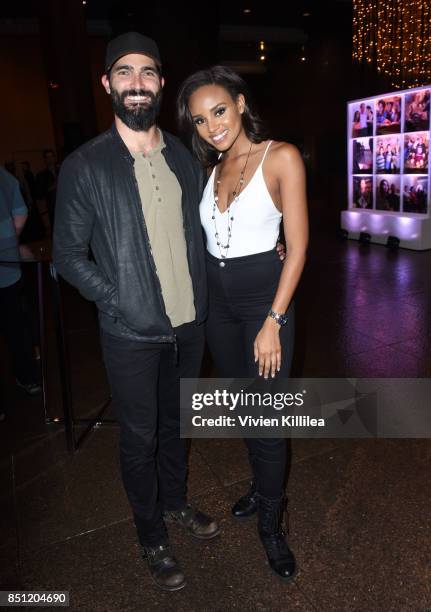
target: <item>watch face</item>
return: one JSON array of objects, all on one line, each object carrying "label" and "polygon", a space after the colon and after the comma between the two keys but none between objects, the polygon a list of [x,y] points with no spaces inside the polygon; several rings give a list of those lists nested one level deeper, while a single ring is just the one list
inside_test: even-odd
[{"label": "watch face", "polygon": [[277,313],[271,310],[270,310],[268,314],[277,321],[280,326],[285,325],[287,322],[287,315],[286,313],[282,314]]}]

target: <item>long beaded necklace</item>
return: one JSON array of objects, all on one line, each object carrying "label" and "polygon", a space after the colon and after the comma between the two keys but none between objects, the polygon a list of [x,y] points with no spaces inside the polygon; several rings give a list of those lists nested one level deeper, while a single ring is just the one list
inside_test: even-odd
[{"label": "long beaded necklace", "polygon": [[[245,163],[240,173],[239,178],[232,193],[233,199],[228,205],[226,210],[227,220],[227,239],[225,244],[222,243],[217,226],[216,219],[216,208],[218,205],[219,198],[218,194],[221,181],[221,170],[215,180],[214,195],[212,214],[212,219],[214,224],[215,238],[220,254],[220,258],[224,260],[227,258],[229,248],[232,234],[232,229],[234,218],[233,214],[231,214],[231,206],[235,203],[237,203],[244,184],[244,177],[252,146],[251,142]],[[219,264],[221,267],[225,267],[225,262],[221,260]],[[225,251],[223,255],[222,249]]]}]

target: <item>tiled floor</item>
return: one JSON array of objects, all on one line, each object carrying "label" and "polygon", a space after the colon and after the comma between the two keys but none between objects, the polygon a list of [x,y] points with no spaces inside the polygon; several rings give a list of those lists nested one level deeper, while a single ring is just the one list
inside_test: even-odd
[{"label": "tiled floor", "polygon": [[[221,536],[208,544],[192,541],[174,527],[170,529],[172,541],[187,573],[188,587],[174,594],[160,593],[152,584],[144,562],[140,558],[129,508],[121,485],[117,454],[117,427],[108,426],[95,430],[75,456],[68,455],[61,425],[45,426],[41,403],[10,387],[6,400],[7,420],[0,425],[1,477],[0,552],[1,588],[71,590],[71,610],[207,610],[392,611],[424,611],[431,608],[430,530],[431,526],[430,441],[422,439],[388,440],[294,440],[288,490],[290,513],[290,540],[298,560],[299,572],[290,584],[282,583],[267,570],[253,519],[238,524],[229,515],[230,504],[246,489],[249,472],[242,440],[196,440],[191,444],[189,490],[191,500],[220,519],[223,529]],[[306,271],[297,295],[297,333],[294,375],[312,377],[426,377],[430,376],[431,319],[429,315],[431,297],[430,252],[389,251],[383,247],[338,241],[333,231],[313,231]],[[100,356],[94,311],[72,291],[66,291],[66,326],[68,330],[75,410],[80,416],[92,415],[109,395]],[[49,341],[51,414],[58,413],[59,391],[53,337]]]}]

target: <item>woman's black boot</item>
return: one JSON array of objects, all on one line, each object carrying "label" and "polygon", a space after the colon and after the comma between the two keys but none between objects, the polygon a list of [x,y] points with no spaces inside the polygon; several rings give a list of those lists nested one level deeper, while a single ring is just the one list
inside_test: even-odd
[{"label": "woman's black boot", "polygon": [[248,492],[237,501],[234,505],[231,510],[232,513],[235,518],[246,518],[251,516],[256,513],[257,509],[257,493],[254,479],[250,483],[250,488]]},{"label": "woman's black boot", "polygon": [[285,580],[290,579],[293,575],[295,571],[295,559],[292,552],[289,548],[286,539],[286,535],[283,529],[282,524],[286,501],[284,497],[273,499],[265,498],[259,494],[257,495],[258,517],[258,532],[268,558],[269,564],[273,571],[280,577]]}]

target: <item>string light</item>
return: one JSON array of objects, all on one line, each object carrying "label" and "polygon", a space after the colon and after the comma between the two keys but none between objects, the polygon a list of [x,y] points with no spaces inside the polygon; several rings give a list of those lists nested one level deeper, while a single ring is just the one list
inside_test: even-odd
[{"label": "string light", "polygon": [[263,63],[266,59],[265,46],[265,42],[262,40],[260,40],[258,46],[259,60]]},{"label": "string light", "polygon": [[302,45],[301,49],[302,51],[300,59],[303,62],[307,61],[306,60],[305,49],[305,45]]},{"label": "string light", "polygon": [[431,9],[429,0],[412,0],[408,3],[403,0],[353,0],[353,60],[362,63],[374,64],[379,72],[391,78],[393,86],[402,88],[415,87],[426,84],[431,80]]}]

